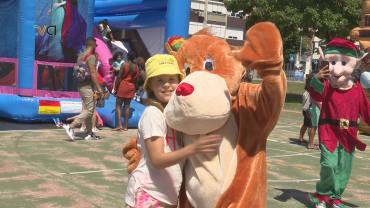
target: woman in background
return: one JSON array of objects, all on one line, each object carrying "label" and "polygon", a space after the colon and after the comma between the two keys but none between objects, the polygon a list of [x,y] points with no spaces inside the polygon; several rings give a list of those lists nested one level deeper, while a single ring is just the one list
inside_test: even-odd
[{"label": "woman in background", "polygon": [[[117,80],[115,86],[115,92],[117,92],[116,97],[117,95],[116,102],[116,117],[119,124],[111,131],[120,131],[122,130],[127,131],[128,120],[130,113],[130,102],[134,97],[136,84],[139,72],[138,66],[135,62],[135,53],[131,50],[127,55],[128,62],[122,65],[120,70],[118,74]],[[124,124],[122,127],[122,112],[121,107],[124,102]]]}]

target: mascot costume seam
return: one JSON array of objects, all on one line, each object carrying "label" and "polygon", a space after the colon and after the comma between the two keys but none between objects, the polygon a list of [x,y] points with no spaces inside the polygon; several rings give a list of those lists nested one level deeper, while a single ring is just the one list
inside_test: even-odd
[{"label": "mascot costume seam", "polygon": [[[186,40],[177,42],[173,39],[164,45],[167,52],[176,58],[180,68],[188,69],[190,73],[179,85],[165,109],[164,113],[168,126],[181,132],[185,146],[196,140],[202,135],[213,134],[221,135],[223,139],[218,153],[209,153],[192,156],[187,161],[184,172],[183,188],[179,196],[180,208],[194,207],[198,208],[253,207],[266,207],[267,183],[266,144],[268,136],[274,128],[282,111],[286,94],[286,76],[282,69],[283,61],[282,42],[280,34],[276,26],[271,23],[258,23],[247,31],[244,46],[240,48],[230,47],[227,42],[211,35],[206,27]],[[123,155],[129,160],[128,167],[129,172],[135,168],[140,160],[140,153],[136,148],[136,140],[133,139],[123,147]],[[264,80],[261,84],[242,83],[246,69],[256,69],[259,77]]]}]

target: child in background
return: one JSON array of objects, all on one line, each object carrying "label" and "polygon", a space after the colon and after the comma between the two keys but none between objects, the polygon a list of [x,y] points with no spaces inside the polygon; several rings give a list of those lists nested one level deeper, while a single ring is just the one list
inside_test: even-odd
[{"label": "child in background", "polygon": [[[122,57],[123,57],[123,53],[121,52],[116,52],[113,57],[112,61],[113,61],[112,67],[112,71],[114,72],[115,77],[113,85],[114,87],[117,79],[117,77],[118,73],[121,68],[121,65],[125,62]],[[114,94],[114,93],[115,92],[111,93]]]},{"label": "child in background", "polygon": [[[163,111],[184,75],[180,71],[175,56],[158,54],[150,58],[145,64],[147,80],[144,84],[144,88],[148,95],[149,106],[145,109],[139,121],[138,125],[137,146],[140,152],[141,158],[138,166],[129,176],[125,200],[129,207],[177,207],[178,197],[179,192],[182,182],[182,170],[186,159],[194,154],[213,152],[218,150],[221,140],[220,136],[214,135],[210,135],[202,137],[191,145],[183,147],[181,137],[171,128],[167,126],[164,116]],[[165,60],[175,60],[171,62]]]}]

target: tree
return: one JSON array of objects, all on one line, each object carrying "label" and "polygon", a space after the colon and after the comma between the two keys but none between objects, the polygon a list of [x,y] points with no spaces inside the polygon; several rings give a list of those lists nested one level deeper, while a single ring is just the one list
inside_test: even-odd
[{"label": "tree", "polygon": [[[301,36],[313,37],[314,35],[329,42],[333,37],[346,38],[349,36],[349,32],[354,28],[360,25],[362,9],[362,0],[287,0],[283,1],[273,0],[225,0],[224,3],[228,11],[236,12],[242,10],[244,15],[248,14],[246,25],[247,29],[259,22],[267,21],[272,22],[277,26],[280,31],[282,37],[284,50],[284,62],[286,63],[289,58],[289,54],[295,54],[299,52]],[[301,51],[311,50],[310,47]]]}]

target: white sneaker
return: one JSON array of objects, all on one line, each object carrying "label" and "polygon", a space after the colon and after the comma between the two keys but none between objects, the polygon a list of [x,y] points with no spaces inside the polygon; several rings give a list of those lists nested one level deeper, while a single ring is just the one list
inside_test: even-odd
[{"label": "white sneaker", "polygon": [[92,133],[91,134],[87,134],[87,137],[86,135],[85,140],[96,140],[100,139],[99,136],[96,135]]},{"label": "white sneaker", "polygon": [[92,129],[92,132],[97,133],[95,132],[99,132],[99,129],[95,127]]},{"label": "white sneaker", "polygon": [[65,130],[68,136],[74,141],[74,130],[71,128],[70,127],[69,123],[68,125],[64,125],[63,127]]},{"label": "white sneaker", "polygon": [[86,131],[86,127],[81,126],[80,131],[83,132],[81,131]]},{"label": "white sneaker", "polygon": [[319,202],[321,203],[316,204],[316,208],[326,208],[326,203],[324,200],[323,202]]},{"label": "white sneaker", "polygon": [[332,208],[340,208],[340,206],[334,203],[332,206]]}]

